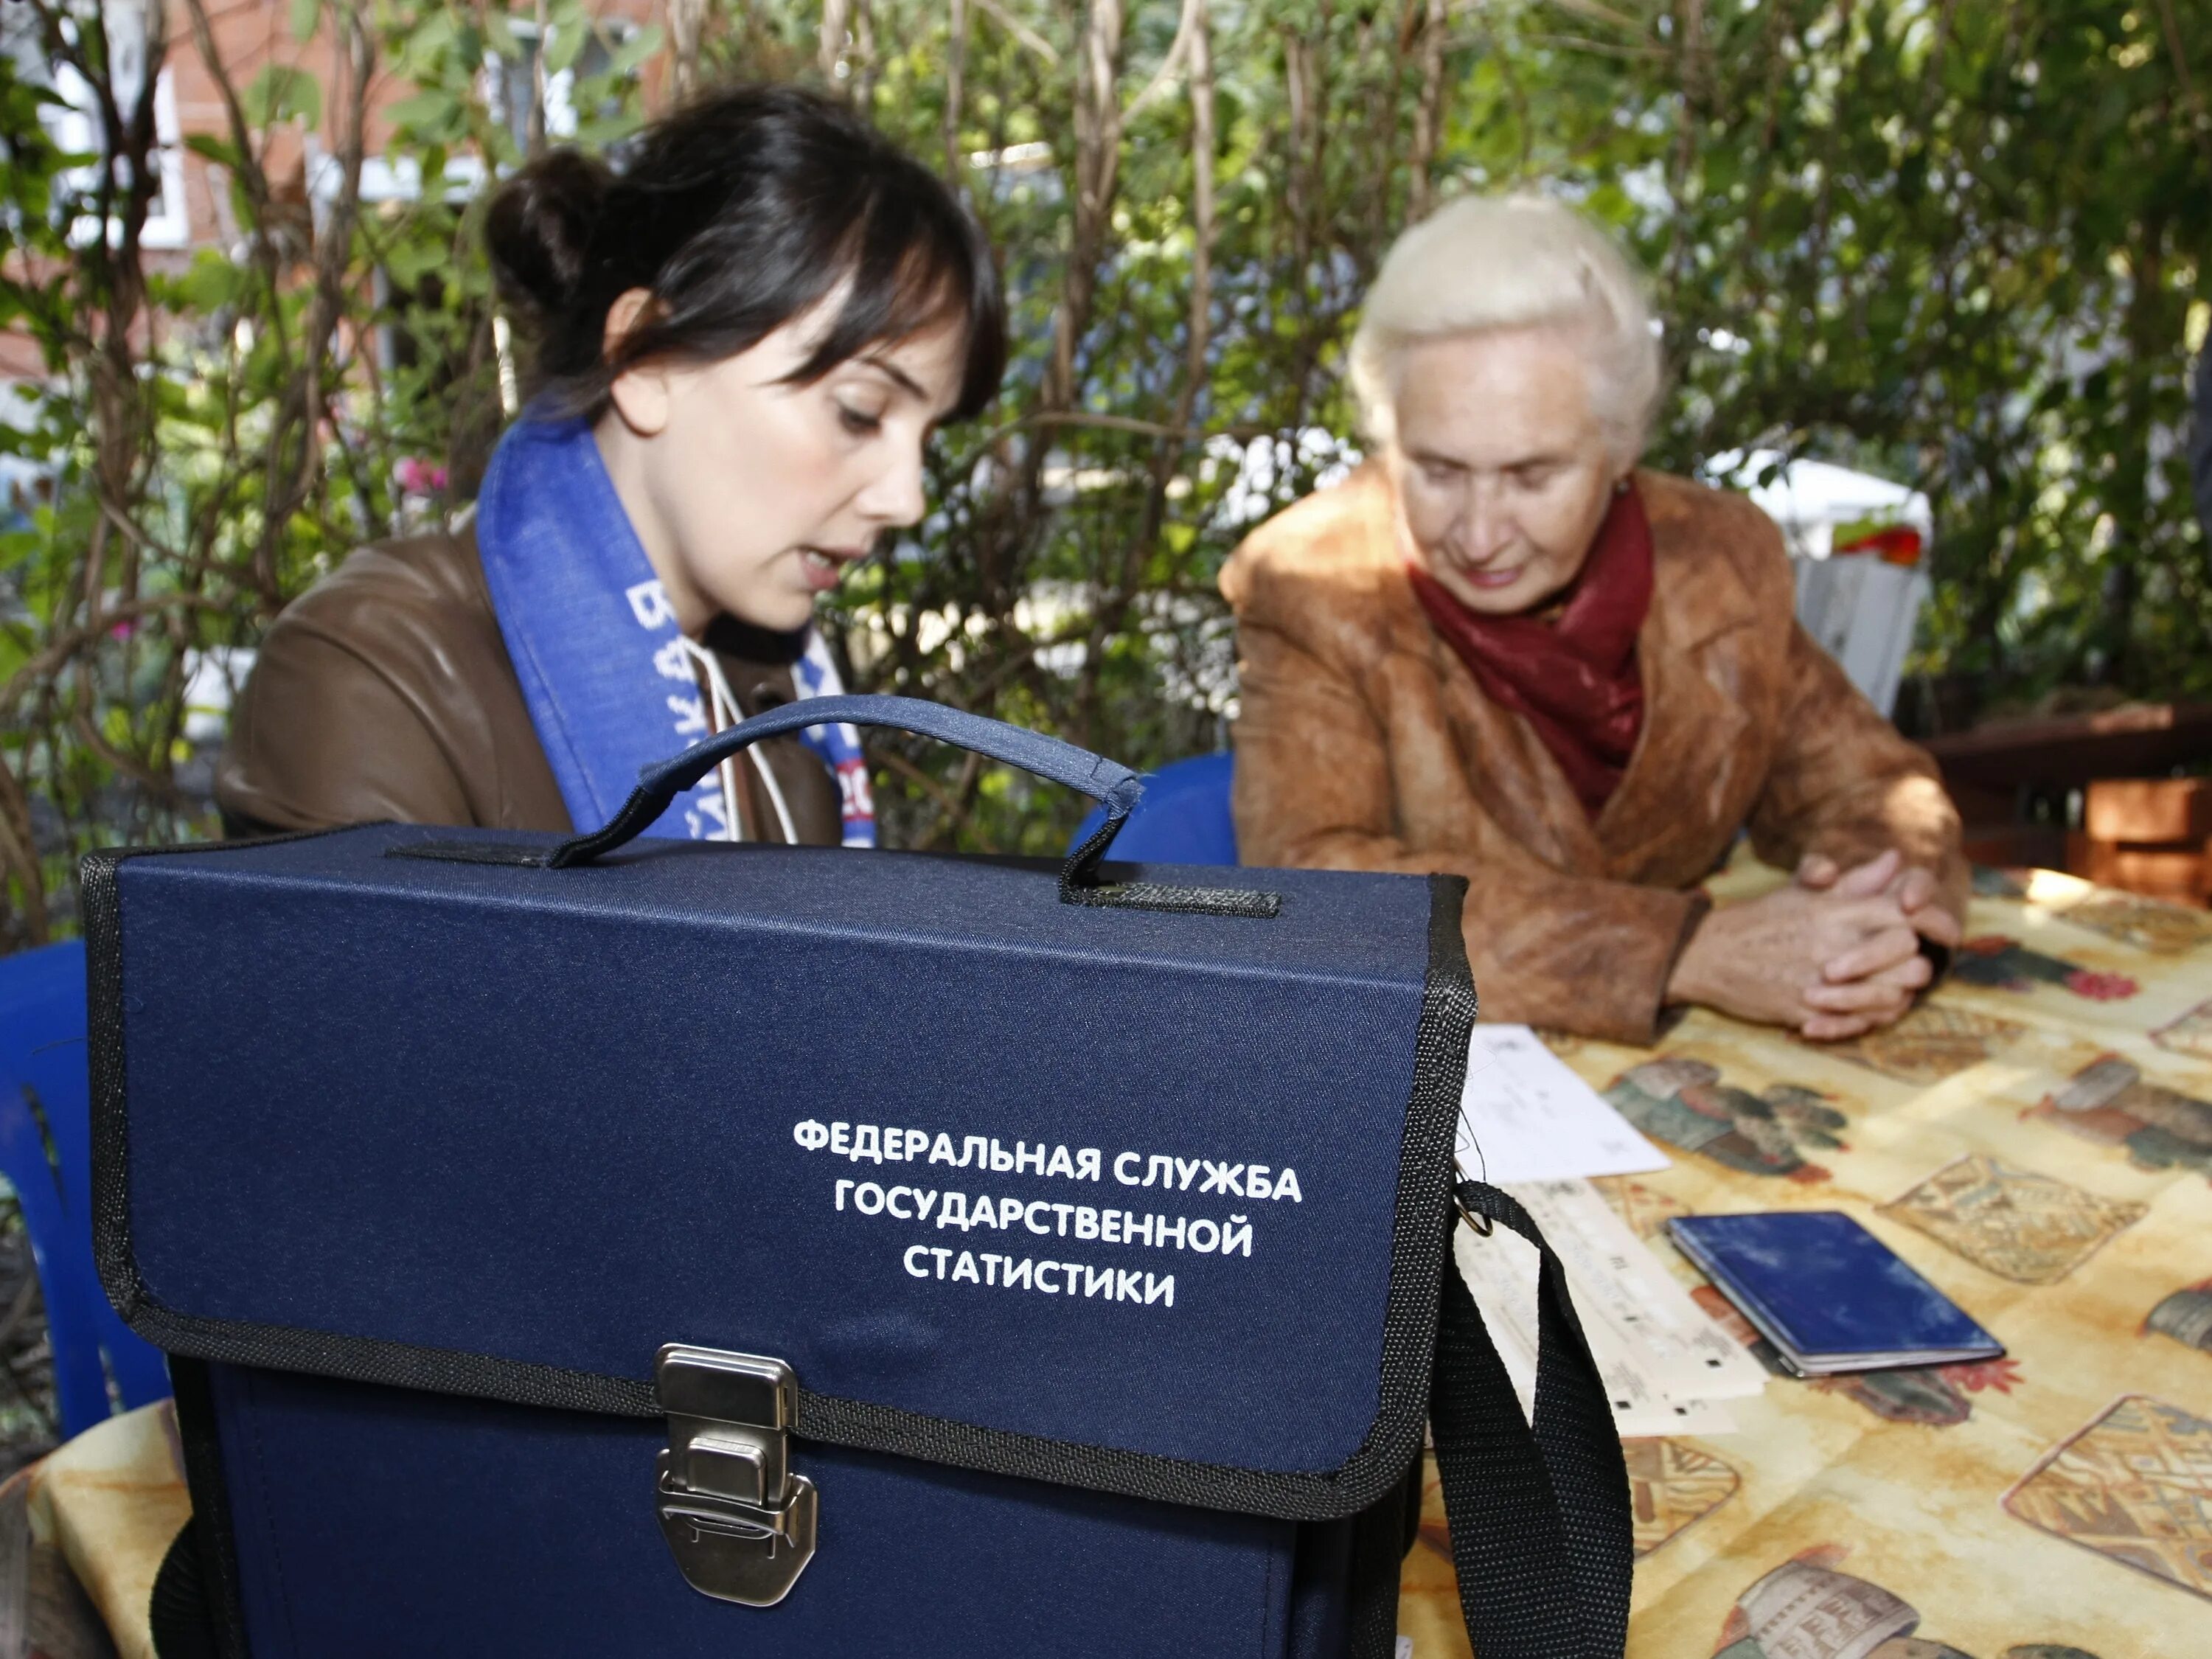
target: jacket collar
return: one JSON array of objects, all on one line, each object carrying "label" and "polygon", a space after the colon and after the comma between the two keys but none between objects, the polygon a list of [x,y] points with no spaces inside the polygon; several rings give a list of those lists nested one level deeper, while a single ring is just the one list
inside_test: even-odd
[{"label": "jacket collar", "polygon": [[1709,526],[1701,525],[1696,499],[1680,482],[1640,469],[1637,476],[1651,527],[1655,575],[1654,599],[1638,646],[1687,652],[1748,623],[1759,614],[1754,598],[1732,558],[1711,543]]}]

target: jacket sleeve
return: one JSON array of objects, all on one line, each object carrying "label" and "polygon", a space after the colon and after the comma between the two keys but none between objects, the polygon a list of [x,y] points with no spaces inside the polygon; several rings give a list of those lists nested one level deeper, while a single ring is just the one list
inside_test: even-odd
[{"label": "jacket sleeve", "polygon": [[1248,620],[1240,629],[1241,709],[1236,728],[1235,811],[1242,861],[1252,865],[1458,875],[1468,883],[1463,933],[1483,1012],[1489,1019],[1545,1025],[1616,1041],[1644,1043],[1655,1039],[1673,964],[1709,902],[1699,894],[1565,874],[1542,863],[1492,824],[1474,848],[1415,849],[1396,834],[1389,748],[1381,717],[1348,678],[1267,623]]},{"label": "jacket sleeve", "polygon": [[216,796],[227,825],[237,832],[325,829],[380,820],[437,824],[467,824],[474,821],[463,781],[422,713],[390,678],[306,615],[287,615],[270,629],[236,708],[217,772]]},{"label": "jacket sleeve", "polygon": [[1929,869],[1938,876],[1946,907],[1963,921],[1971,872],[1960,849],[1960,820],[1927,752],[1902,738],[1849,680],[1835,659],[1793,621],[1788,641],[1783,705],[1778,713],[1779,746],[1749,823],[1754,850],[1765,862],[1788,870],[1807,854],[1823,854],[1848,868],[1894,848],[1909,864]]}]

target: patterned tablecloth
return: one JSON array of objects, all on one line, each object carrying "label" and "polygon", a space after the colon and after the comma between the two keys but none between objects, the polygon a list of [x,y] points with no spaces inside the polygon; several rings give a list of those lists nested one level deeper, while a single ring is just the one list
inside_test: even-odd
[{"label": "patterned tablecloth", "polygon": [[0,1485],[0,1659],[154,1659],[149,1619],[150,1596],[163,1558],[191,1516],[173,1413],[166,1401],[101,1422]]},{"label": "patterned tablecloth", "polygon": [[[1655,1253],[1775,1371],[1770,1351],[1665,1240],[1663,1221],[1682,1212],[1838,1207],[1857,1218],[2007,1344],[2004,1360],[1806,1382],[1776,1374],[1760,1400],[1730,1402],[1736,1434],[1627,1441],[1638,1558],[1629,1653],[1643,1659],[2187,1659],[2212,1655],[2212,917],[2040,872],[1979,877],[1965,949],[1949,981],[1896,1027],[1840,1046],[1815,1046],[1698,1012],[1650,1051],[1559,1037],[1556,1052],[1676,1160],[1666,1172],[1597,1182]],[[1431,1464],[1422,1532],[1401,1579],[1401,1624],[1418,1659],[1466,1659],[1440,1494]],[[1717,896],[1745,896],[1779,878],[1741,866],[1712,884]]]},{"label": "patterned tablecloth", "polygon": [[[1854,1214],[2007,1343],[2002,1361],[1804,1382],[1776,1376],[1760,1400],[1730,1402],[1737,1434],[1627,1442],[1638,1559],[1629,1651],[1640,1659],[2191,1659],[2212,1655],[2212,917],[2039,872],[1980,880],[1966,946],[1949,981],[1896,1027],[1843,1046],[1817,1047],[1698,1012],[1650,1051],[1559,1038],[1557,1052],[1677,1160],[1663,1173],[1601,1182],[1626,1219],[1762,1358],[1765,1348],[1664,1241],[1663,1220],[1680,1212],[1839,1207]],[[187,1510],[166,1405],[98,1428],[0,1490],[0,1603],[21,1597],[11,1635],[51,1654],[149,1653],[144,1606],[154,1569]],[[1403,1575],[1400,1623],[1419,1659],[1466,1659],[1443,1510],[1431,1464],[1422,1532]],[[1720,896],[1746,896],[1779,878],[1742,866],[1712,884]],[[112,1626],[114,1650],[100,1638],[96,1606]]]}]

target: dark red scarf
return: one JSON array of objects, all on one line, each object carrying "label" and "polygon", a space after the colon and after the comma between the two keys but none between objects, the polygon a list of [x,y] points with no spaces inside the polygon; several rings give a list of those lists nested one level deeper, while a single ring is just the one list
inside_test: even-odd
[{"label": "dark red scarf", "polygon": [[1531,615],[1492,616],[1471,612],[1424,570],[1408,566],[1413,588],[1440,636],[1453,647],[1490,700],[1523,716],[1559,764],[1593,819],[1620,783],[1642,729],[1644,697],[1635,647],[1654,587],[1650,523],[1633,486],[1615,496],[1581,571],[1566,591],[1564,608],[1549,622]]}]

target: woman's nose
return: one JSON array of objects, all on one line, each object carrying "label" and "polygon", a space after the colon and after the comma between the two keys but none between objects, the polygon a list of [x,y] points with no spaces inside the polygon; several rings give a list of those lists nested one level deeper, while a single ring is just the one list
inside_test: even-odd
[{"label": "woman's nose", "polygon": [[926,510],[921,447],[918,443],[909,449],[902,447],[896,460],[871,482],[860,498],[859,506],[869,519],[885,527],[907,527],[920,521]]},{"label": "woman's nose", "polygon": [[1478,484],[1472,488],[1465,511],[1466,547],[1468,556],[1474,561],[1486,561],[1504,549],[1513,539],[1515,529],[1510,515],[1493,492]]}]

